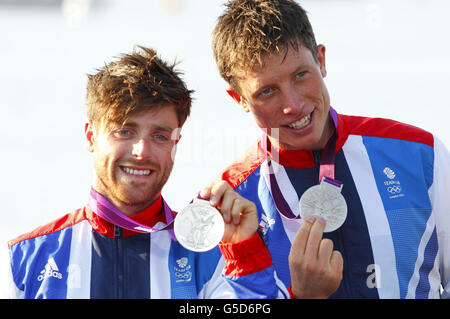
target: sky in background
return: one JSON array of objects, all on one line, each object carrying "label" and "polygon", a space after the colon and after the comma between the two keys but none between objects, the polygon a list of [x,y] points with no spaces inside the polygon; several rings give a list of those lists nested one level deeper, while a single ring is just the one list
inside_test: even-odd
[{"label": "sky in background", "polygon": [[[216,20],[222,11],[223,0],[54,0],[14,1],[0,0],[0,135],[0,195],[1,205],[0,241],[5,241],[55,219],[87,203],[93,173],[91,155],[85,148],[83,132],[85,118],[85,92],[87,75],[122,53],[130,52],[136,44],[155,48],[163,59],[170,61],[177,59],[189,88],[195,90],[192,114],[183,129],[173,172],[162,194],[174,210],[181,210],[190,200],[196,191],[210,182],[260,135],[251,115],[242,112],[225,92],[226,85],[217,72],[211,49],[211,34]],[[300,2],[308,12],[318,41],[326,46],[327,76],[325,80],[329,90],[332,104],[338,113],[390,118],[421,127],[437,135],[450,148],[450,80],[450,45],[448,41],[450,2],[443,0],[305,0]],[[26,5],[39,2],[45,5]]]}]

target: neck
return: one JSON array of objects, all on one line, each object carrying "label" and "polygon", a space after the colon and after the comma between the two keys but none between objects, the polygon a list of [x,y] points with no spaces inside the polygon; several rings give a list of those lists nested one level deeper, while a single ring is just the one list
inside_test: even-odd
[{"label": "neck", "polygon": [[336,128],[333,122],[333,119],[329,116],[325,125],[324,130],[320,139],[318,143],[316,148],[312,148],[313,151],[317,150],[321,150],[325,148],[326,145],[335,131],[337,129]]},{"label": "neck", "polygon": [[122,213],[129,217],[137,214],[154,204],[156,200],[160,197],[160,193],[157,194],[150,200],[142,203],[138,202],[131,203],[124,200],[120,200],[118,197],[120,196],[114,196],[110,191],[106,190],[94,182],[93,185],[94,190],[100,194],[105,198],[118,209]]},{"label": "neck", "polygon": [[115,201],[110,200],[109,198],[105,196],[108,200],[124,214],[130,217],[137,214],[141,212],[155,203],[156,199],[155,199],[150,202],[139,204],[127,204],[123,202]]}]

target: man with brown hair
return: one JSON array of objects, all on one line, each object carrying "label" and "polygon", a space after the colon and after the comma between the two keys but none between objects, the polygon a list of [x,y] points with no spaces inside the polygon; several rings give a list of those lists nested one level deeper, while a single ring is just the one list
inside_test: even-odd
[{"label": "man with brown hair", "polygon": [[[257,230],[257,213],[254,204],[238,195],[225,183],[217,183],[202,190],[202,196],[211,197],[226,221],[220,247],[194,247],[197,252],[185,248],[175,236],[172,222],[175,216],[161,195],[161,191],[171,172],[175,153],[175,147],[180,138],[179,132],[190,112],[192,92],[187,89],[174,65],[169,65],[162,61],[152,49],[141,47],[136,51],[108,64],[89,77],[87,98],[88,104],[88,120],[84,127],[88,151],[93,153],[95,175],[87,205],[57,220],[9,242],[0,254],[0,297],[7,298],[270,298],[278,297],[270,256]],[[196,236],[195,245],[207,240]],[[221,250],[224,255],[224,263],[221,258]]]},{"label": "man with brown hair", "polygon": [[221,175],[238,193],[257,204],[261,229],[266,237],[278,277],[296,298],[439,298],[441,284],[445,298],[450,295],[450,251],[449,230],[450,156],[444,146],[435,136],[418,128],[391,120],[366,118],[338,114],[330,105],[330,97],[323,79],[326,75],[325,46],[317,44],[305,10],[294,0],[232,0],[227,2],[225,12],[219,18],[213,34],[212,47],[220,74],[229,84],[228,93],[245,111],[251,113],[263,133],[261,139]]}]

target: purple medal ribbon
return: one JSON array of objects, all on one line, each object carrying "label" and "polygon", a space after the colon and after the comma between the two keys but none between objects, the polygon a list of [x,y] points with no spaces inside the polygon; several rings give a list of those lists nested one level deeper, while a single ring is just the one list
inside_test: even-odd
[{"label": "purple medal ribbon", "polygon": [[91,188],[88,205],[93,212],[103,219],[122,228],[141,233],[150,233],[164,230],[168,230],[173,240],[177,241],[173,230],[173,223],[174,217],[172,211],[163,198],[162,200],[166,219],[167,225],[161,229],[157,229],[137,222],[124,214],[103,196]]},{"label": "purple medal ribbon", "polygon": [[[335,131],[327,143],[323,151],[320,163],[319,174],[319,184],[323,181],[338,187],[342,187],[342,182],[334,179],[335,161],[335,151],[336,147],[338,116],[336,111],[330,106],[329,112],[336,130]],[[264,174],[265,179],[277,209],[280,214],[288,219],[297,219],[301,216],[294,214],[289,204],[286,200],[278,184],[272,163],[268,156],[266,161],[267,165],[267,173]],[[267,151],[267,138],[266,134],[263,134],[262,139],[262,146],[263,150]]]},{"label": "purple medal ribbon", "polygon": [[339,187],[343,184],[342,183],[334,179],[335,157],[336,142],[337,136],[336,134],[338,122],[337,114],[335,110],[330,106],[330,110],[329,112],[334,123],[335,131],[327,143],[323,151],[322,157],[320,162],[319,177],[319,184],[324,177],[327,182]]}]

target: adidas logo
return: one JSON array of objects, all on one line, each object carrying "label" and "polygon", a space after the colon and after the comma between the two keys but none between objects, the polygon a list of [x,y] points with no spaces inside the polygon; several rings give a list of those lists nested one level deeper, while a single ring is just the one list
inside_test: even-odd
[{"label": "adidas logo", "polygon": [[50,257],[44,269],[40,272],[40,274],[37,278],[38,281],[42,281],[46,278],[51,277],[59,279],[62,279],[62,275],[59,271],[58,267],[53,257]]}]

